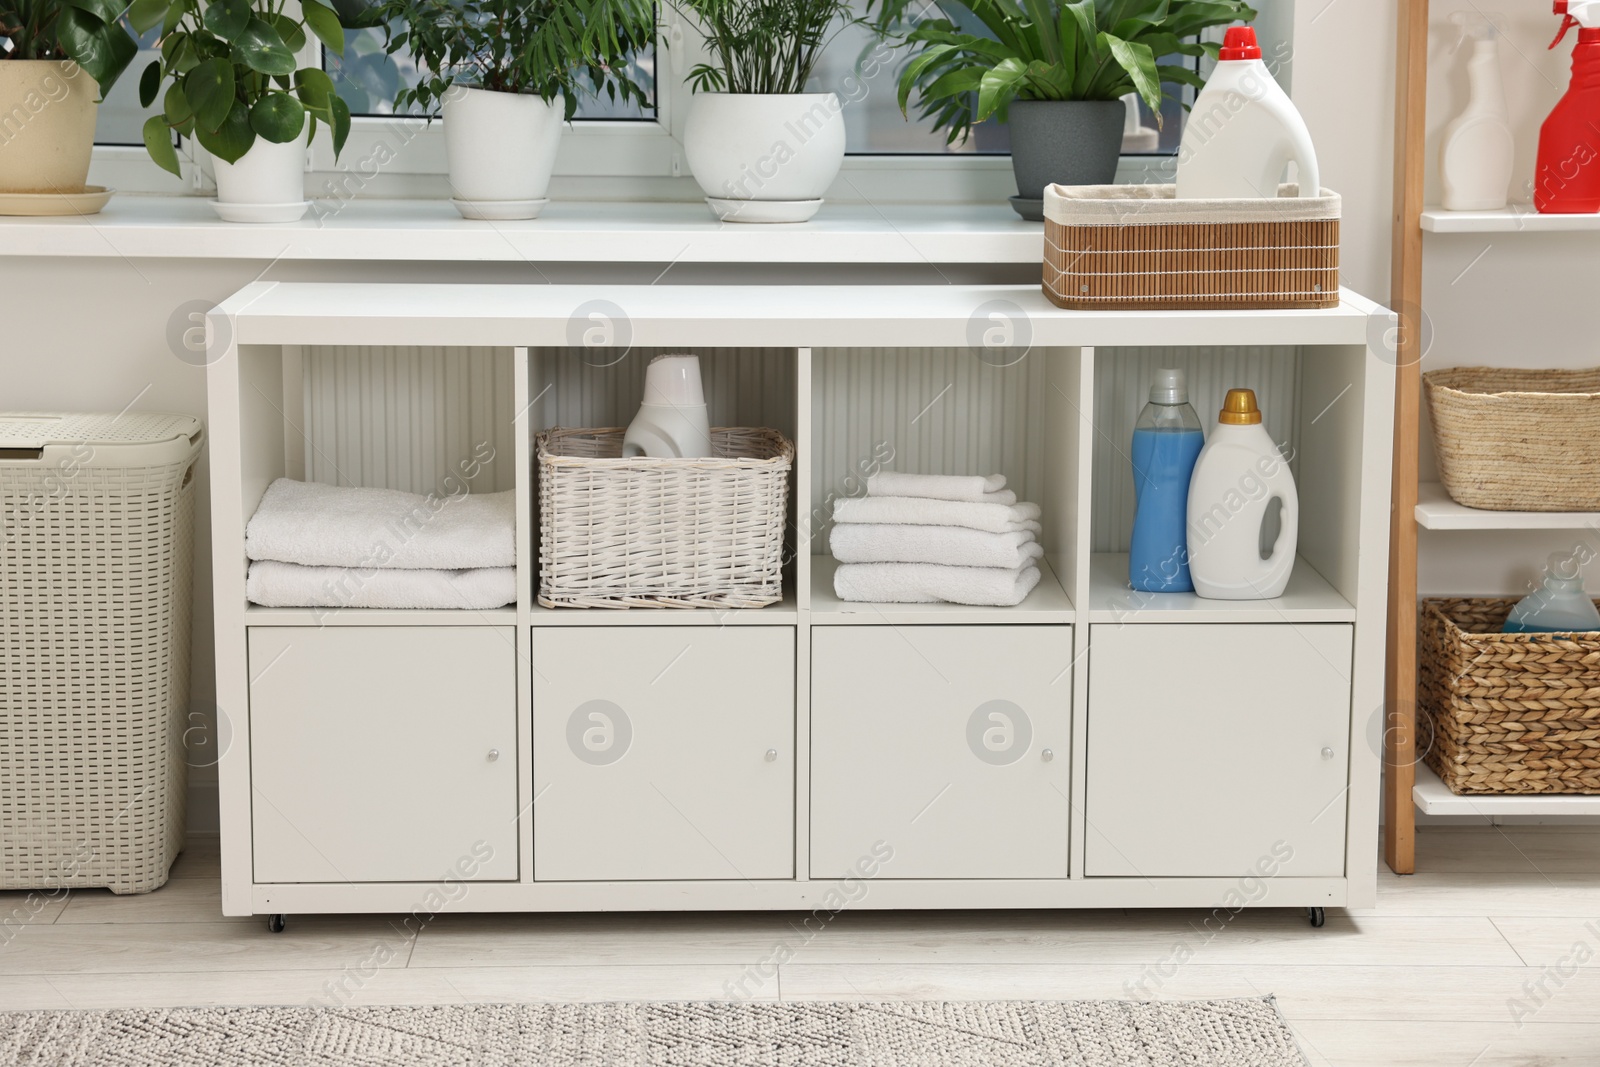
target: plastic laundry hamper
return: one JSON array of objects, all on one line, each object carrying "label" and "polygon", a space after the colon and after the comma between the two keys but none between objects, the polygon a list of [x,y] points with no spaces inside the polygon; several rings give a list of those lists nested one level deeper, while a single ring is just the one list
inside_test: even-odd
[{"label": "plastic laundry hamper", "polygon": [[103,886],[121,894],[148,891],[163,884],[183,841],[186,779],[185,753],[195,469],[204,428],[192,417],[161,414],[0,414],[0,890]]}]

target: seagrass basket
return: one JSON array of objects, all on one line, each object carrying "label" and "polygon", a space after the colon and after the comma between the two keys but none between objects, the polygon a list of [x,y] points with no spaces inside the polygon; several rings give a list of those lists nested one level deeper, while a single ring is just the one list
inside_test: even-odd
[{"label": "seagrass basket", "polygon": [[1418,741],[1428,764],[1456,794],[1600,793],[1600,634],[1506,634],[1499,632],[1516,601],[1512,599],[1436,599],[1423,602],[1420,636],[1421,669],[1419,699],[1426,727]]},{"label": "seagrass basket", "polygon": [[201,449],[202,425],[186,415],[125,414],[0,414],[0,889],[64,890],[74,887],[106,887],[119,894],[159,888],[183,844],[187,773],[184,738],[192,724],[188,706],[195,466]]},{"label": "seagrass basket", "polygon": [[623,428],[600,429],[554,429],[535,436],[539,488],[540,574],[538,601],[544,607],[615,608],[644,607],[705,608],[759,608],[782,600],[783,550],[794,445],[774,429],[713,428],[714,458],[622,458]]},{"label": "seagrass basket", "polygon": [[1320,196],[1301,199],[1295,185],[1282,186],[1276,199],[1176,200],[1173,185],[1153,185],[1046,186],[1044,198],[1045,230],[1044,292],[1059,307],[1080,310],[1327,308],[1339,304],[1340,196],[1325,189]]},{"label": "seagrass basket", "polygon": [[1450,498],[1465,506],[1489,510],[1548,511],[1600,511],[1600,369],[1562,370],[1465,367],[1433,371],[1423,375],[1432,423],[1440,479]]}]

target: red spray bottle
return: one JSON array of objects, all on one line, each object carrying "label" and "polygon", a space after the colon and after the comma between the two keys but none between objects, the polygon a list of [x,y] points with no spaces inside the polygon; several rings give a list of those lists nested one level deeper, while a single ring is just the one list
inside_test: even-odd
[{"label": "red spray bottle", "polygon": [[1562,26],[1550,49],[1554,49],[1573,26],[1579,27],[1578,42],[1574,50],[1571,82],[1568,90],[1549,115],[1541,128],[1533,202],[1540,213],[1559,214],[1591,214],[1600,211],[1600,0],[1555,0],[1554,13],[1563,16]]}]

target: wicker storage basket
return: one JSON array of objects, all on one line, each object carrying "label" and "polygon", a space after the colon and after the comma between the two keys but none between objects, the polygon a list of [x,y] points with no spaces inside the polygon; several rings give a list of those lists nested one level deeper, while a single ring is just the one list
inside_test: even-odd
[{"label": "wicker storage basket", "polygon": [[1500,634],[1515,599],[1452,599],[1425,601],[1422,608],[1420,703],[1432,735],[1419,738],[1428,764],[1456,794],[1600,793],[1600,635]]},{"label": "wicker storage basket", "polygon": [[620,458],[625,429],[554,429],[536,436],[541,540],[539,603],[546,607],[603,607],[758,608],[781,600],[784,536],[793,446],[782,434],[770,429],[713,428],[714,459]]},{"label": "wicker storage basket", "polygon": [[0,889],[52,889],[97,886],[125,894],[162,886],[183,843],[187,768],[184,739],[187,723],[195,463],[201,447],[201,423],[186,416],[130,413],[115,415],[0,415]]},{"label": "wicker storage basket", "polygon": [[1321,308],[1339,303],[1339,196],[1329,191],[1318,197],[1299,199],[1295,185],[1282,186],[1279,197],[1254,200],[1176,200],[1172,185],[1046,186],[1044,292],[1059,307],[1079,310]]},{"label": "wicker storage basket", "polygon": [[1441,482],[1452,499],[1465,506],[1490,510],[1553,511],[1600,511],[1600,368],[1584,370],[1550,370],[1471,367],[1433,371],[1424,375]]}]

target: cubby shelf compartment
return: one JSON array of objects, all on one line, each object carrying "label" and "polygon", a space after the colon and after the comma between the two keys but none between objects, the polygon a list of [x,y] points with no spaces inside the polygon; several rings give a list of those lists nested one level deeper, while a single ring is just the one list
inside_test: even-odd
[{"label": "cubby shelf compartment", "polygon": [[1430,767],[1420,762],[1415,766],[1416,780],[1413,790],[1413,799],[1419,812],[1430,815],[1476,816],[1483,817],[1506,816],[1600,816],[1600,795],[1576,794],[1521,794],[1491,795],[1485,794],[1457,795],[1450,790]]},{"label": "cubby shelf compartment", "polygon": [[1421,483],[1415,513],[1417,524],[1429,530],[1547,530],[1600,528],[1600,512],[1554,512],[1492,511],[1467,507],[1453,501],[1440,483]]},{"label": "cubby shelf compartment", "polygon": [[1086,607],[1089,622],[1098,623],[1158,624],[1163,623],[1318,622],[1355,622],[1357,610],[1303,558],[1298,559],[1284,595],[1270,600],[1229,601],[1205,599],[1193,593],[1149,593],[1132,590],[1128,582],[1128,555],[1117,553],[1097,553],[1092,556],[1090,601]]},{"label": "cubby shelf compartment", "polygon": [[969,623],[1036,624],[1070,623],[1074,621],[1074,608],[1055,571],[1047,561],[1041,562],[1041,581],[1022,603],[1014,607],[985,607],[943,603],[925,604],[875,604],[843,601],[835,594],[833,578],[839,564],[832,557],[816,557],[813,562],[810,616],[814,625],[870,624],[965,624]]}]

